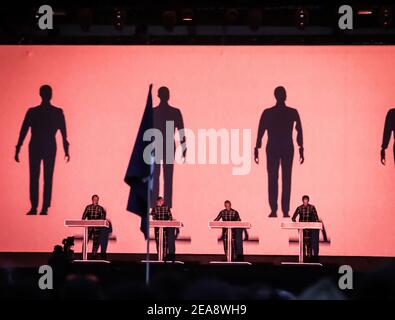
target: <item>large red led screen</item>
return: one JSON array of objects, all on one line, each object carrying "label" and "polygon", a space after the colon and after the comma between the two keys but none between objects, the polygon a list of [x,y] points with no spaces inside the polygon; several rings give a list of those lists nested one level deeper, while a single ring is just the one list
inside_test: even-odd
[{"label": "large red led screen", "polygon": [[[223,253],[222,243],[218,242],[219,231],[208,229],[208,222],[216,217],[228,198],[243,220],[252,224],[249,234],[251,241],[244,243],[245,254],[270,255],[296,254],[297,248],[292,241],[297,232],[279,229],[281,222],[288,221],[284,214],[292,215],[306,193],[325,225],[328,242],[322,242],[320,254],[326,255],[371,256],[395,256],[395,172],[393,151],[395,92],[395,47],[389,46],[55,46],[0,46],[0,174],[0,195],[1,213],[0,252],[48,252],[66,236],[81,235],[82,231],[65,227],[64,220],[81,218],[85,206],[90,203],[92,194],[98,194],[114,229],[107,251],[117,253],[143,253],[146,247],[140,228],[140,218],[126,210],[130,187],[123,181],[147,100],[148,89],[152,82],[153,107],[163,104],[174,107],[171,117],[175,126],[167,132],[174,132],[177,162],[172,166],[161,165],[159,191],[171,205],[173,216],[184,223],[177,242],[177,254],[210,254]],[[30,142],[33,129],[42,140],[49,131],[34,129],[34,123],[53,123],[58,120],[60,128],[52,145],[53,178],[50,169],[34,162],[34,143]],[[51,104],[61,109],[56,116],[40,116],[28,110],[41,104],[40,87],[46,84],[52,88]],[[35,189],[39,210],[50,195],[44,195],[44,181],[52,191],[48,215],[27,215]],[[20,149],[19,162],[15,161],[15,151],[25,119],[27,131]],[[187,152],[185,162],[181,158],[180,138],[178,128],[184,128]],[[66,134],[69,144],[70,162],[65,161],[62,131]],[[254,158],[258,132],[263,135],[259,149],[259,165]],[[381,161],[380,150],[385,145],[385,166]],[[38,187],[30,182],[32,174],[38,179]],[[280,112],[279,100],[288,112]],[[299,160],[302,145],[304,162]],[[82,242],[76,242],[77,252]],[[151,251],[156,250],[153,241]]]}]

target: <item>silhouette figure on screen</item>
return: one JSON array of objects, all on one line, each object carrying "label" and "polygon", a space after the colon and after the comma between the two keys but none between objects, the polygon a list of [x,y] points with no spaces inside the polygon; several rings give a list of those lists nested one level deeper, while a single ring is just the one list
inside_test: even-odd
[{"label": "silhouette figure on screen", "polygon": [[395,108],[389,110],[386,116],[384,128],[382,144],[381,148],[381,162],[384,166],[386,162],[385,155],[385,151],[387,148],[389,144],[391,136],[391,134],[393,135],[394,139],[393,151],[394,161],[395,163]]},{"label": "silhouette figure on screen", "polygon": [[19,155],[21,147],[30,127],[31,130],[31,139],[29,145],[30,196],[31,208],[27,215],[33,215],[37,214],[40,168],[42,161],[44,170],[44,188],[42,209],[40,214],[46,215],[51,204],[52,188],[53,175],[57,148],[56,143],[56,134],[59,129],[62,136],[66,162],[70,161],[69,148],[69,144],[67,140],[67,136],[65,118],[62,109],[51,105],[52,89],[49,85],[44,85],[40,87],[40,94],[42,101],[40,105],[29,109],[26,114],[21,128],[15,154],[15,161],[19,162]]},{"label": "silhouette figure on screen", "polygon": [[256,145],[254,152],[254,160],[259,165],[259,148],[261,148],[263,136],[266,130],[268,135],[268,140],[266,148],[267,162],[269,203],[271,208],[271,212],[269,217],[277,217],[278,183],[279,168],[281,165],[282,175],[282,189],[281,204],[284,217],[289,217],[289,213],[291,189],[291,181],[294,152],[293,138],[292,138],[294,123],[297,133],[296,141],[299,147],[300,163],[301,165],[304,161],[303,137],[301,121],[297,110],[293,108],[286,106],[285,102],[286,98],[286,91],[284,87],[280,86],[274,90],[274,94],[277,101],[275,106],[264,110],[261,116],[259,123]]},{"label": "silhouette figure on screen", "polygon": [[160,102],[158,106],[153,109],[154,128],[159,130],[162,135],[162,148],[163,152],[155,152],[154,178],[153,181],[153,202],[151,203],[151,207],[155,207],[155,199],[157,199],[159,195],[159,190],[160,172],[161,166],[163,167],[164,185],[163,191],[164,201],[170,209],[172,206],[173,182],[173,177],[175,149],[175,141],[174,139],[175,129],[177,129],[180,137],[180,142],[183,150],[182,155],[185,160],[187,150],[186,147],[186,139],[184,133],[184,124],[182,115],[180,110],[169,105],[168,101],[170,97],[170,93],[168,87],[160,87],[158,90],[158,95]]}]

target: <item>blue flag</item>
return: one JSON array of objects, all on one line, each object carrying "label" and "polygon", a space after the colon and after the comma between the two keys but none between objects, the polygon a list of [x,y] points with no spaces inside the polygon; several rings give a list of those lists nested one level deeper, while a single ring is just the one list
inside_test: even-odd
[{"label": "blue flag", "polygon": [[152,90],[152,85],[151,83],[144,112],[134,145],[124,180],[131,187],[127,206],[127,210],[140,216],[141,218],[141,224],[140,228],[147,240],[148,236],[148,219],[149,201],[152,190],[152,185],[153,163],[146,163],[143,156],[145,148],[152,142],[150,141],[144,141],[143,138],[145,131],[153,128]]}]

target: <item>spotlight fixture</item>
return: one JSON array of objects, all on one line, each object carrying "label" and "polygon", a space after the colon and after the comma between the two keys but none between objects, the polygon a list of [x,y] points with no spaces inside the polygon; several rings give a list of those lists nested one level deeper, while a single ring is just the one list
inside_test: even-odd
[{"label": "spotlight fixture", "polygon": [[301,7],[298,7],[295,12],[295,19],[297,27],[301,29],[305,28],[308,24],[309,20],[309,11],[305,8]]},{"label": "spotlight fixture", "polygon": [[373,14],[373,10],[369,9],[361,9],[357,11],[357,14],[360,15],[371,15]]},{"label": "spotlight fixture", "polygon": [[114,11],[114,25],[117,30],[122,30],[126,22],[126,18],[127,14],[126,10],[119,8],[115,8]]},{"label": "spotlight fixture", "polygon": [[379,13],[379,22],[382,27],[387,28],[391,27],[393,23],[393,11],[391,7],[382,7]]},{"label": "spotlight fixture", "polygon": [[187,8],[187,9],[182,10],[181,14],[182,20],[182,21],[187,22],[192,22],[194,17],[194,13],[193,13],[192,9]]}]

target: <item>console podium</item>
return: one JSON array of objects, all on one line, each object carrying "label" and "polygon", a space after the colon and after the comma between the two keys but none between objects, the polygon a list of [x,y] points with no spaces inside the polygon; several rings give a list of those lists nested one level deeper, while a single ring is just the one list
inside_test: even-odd
[{"label": "console podium", "polygon": [[223,228],[227,229],[227,251],[226,262],[222,261],[212,261],[209,263],[214,264],[238,264],[251,265],[251,263],[250,262],[238,261],[232,261],[232,229],[250,229],[252,225],[248,222],[236,221],[212,221],[210,222],[209,223],[209,228],[214,229],[223,229]]},{"label": "console podium", "polygon": [[159,228],[158,260],[152,260],[148,261],[146,260],[142,260],[143,263],[167,263],[165,262],[173,263],[184,264],[183,262],[179,261],[164,261],[163,245],[164,237],[164,228],[179,228],[183,227],[183,223],[179,221],[171,220],[153,220],[149,221],[149,227],[152,228]]},{"label": "console podium", "polygon": [[109,261],[105,260],[88,260],[88,255],[87,251],[88,243],[88,228],[91,227],[109,228],[111,226],[110,225],[109,221],[105,220],[65,220],[64,224],[68,227],[79,227],[84,228],[83,240],[82,249],[82,256],[83,256],[82,260],[73,260],[73,262],[92,263],[110,263]]},{"label": "console podium", "polygon": [[299,240],[299,257],[298,262],[282,262],[282,264],[287,265],[315,265],[322,266],[322,263],[304,262],[303,257],[303,230],[306,229],[315,229],[322,230],[322,223],[320,222],[284,222],[282,223],[281,224],[281,228],[284,229],[294,229],[298,230]]}]

